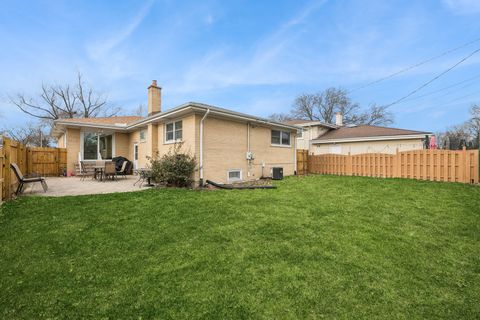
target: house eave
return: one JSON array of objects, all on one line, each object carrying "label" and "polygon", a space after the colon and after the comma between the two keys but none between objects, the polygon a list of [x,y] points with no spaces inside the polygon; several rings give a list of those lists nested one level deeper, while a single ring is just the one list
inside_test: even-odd
[{"label": "house eave", "polygon": [[423,133],[407,135],[403,135],[383,136],[361,137],[346,138],[332,139],[316,139],[311,141],[312,144],[326,144],[336,143],[359,142],[378,141],[399,140],[403,140],[420,139],[425,138],[426,135],[430,135],[433,133],[427,132]]}]

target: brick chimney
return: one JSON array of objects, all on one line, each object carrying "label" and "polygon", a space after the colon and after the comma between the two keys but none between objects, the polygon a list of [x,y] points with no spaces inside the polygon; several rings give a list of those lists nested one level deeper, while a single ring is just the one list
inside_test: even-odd
[{"label": "brick chimney", "polygon": [[343,115],[339,112],[338,111],[335,115],[335,124],[338,126],[343,126]]},{"label": "brick chimney", "polygon": [[148,116],[161,112],[161,87],[157,87],[157,82],[156,80],[152,80],[152,84],[148,87]]}]

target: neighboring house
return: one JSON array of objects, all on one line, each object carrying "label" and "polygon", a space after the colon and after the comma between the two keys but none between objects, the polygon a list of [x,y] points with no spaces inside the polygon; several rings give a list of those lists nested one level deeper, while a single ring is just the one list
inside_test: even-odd
[{"label": "neighboring house", "polygon": [[123,156],[132,161],[135,168],[142,168],[148,165],[147,157],[155,155],[157,150],[161,156],[171,150],[176,142],[182,142],[182,150],[194,155],[199,165],[195,173],[195,182],[204,181],[208,179],[218,182],[232,182],[250,180],[271,176],[272,167],[282,167],[285,175],[293,175],[296,170],[296,133],[299,127],[275,122],[249,115],[200,103],[190,102],[162,112],[161,107],[161,89],[154,80],[148,90],[148,117],[125,117],[62,119],[56,120],[52,132],[57,139],[59,147],[67,148],[67,171],[70,176],[75,173],[75,165],[79,160],[92,161],[103,159],[110,159],[117,156]]},{"label": "neighboring house", "polygon": [[297,141],[298,149],[308,149],[310,154],[338,154],[387,153],[393,154],[397,151],[419,150],[425,148],[425,137],[431,135],[431,132],[418,131],[369,125],[343,125],[342,115],[336,114],[336,125],[328,124],[317,121],[293,120],[285,122],[286,124],[295,125],[304,128],[303,135],[297,137]]}]

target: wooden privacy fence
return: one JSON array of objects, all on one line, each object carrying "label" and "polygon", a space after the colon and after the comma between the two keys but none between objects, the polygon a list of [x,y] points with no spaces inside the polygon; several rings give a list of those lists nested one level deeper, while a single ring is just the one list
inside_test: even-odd
[{"label": "wooden privacy fence", "polygon": [[298,149],[297,152],[297,174],[301,175],[308,174],[308,165],[309,159],[308,150]]},{"label": "wooden privacy fence", "polygon": [[437,181],[469,183],[479,183],[478,150],[464,150],[459,151],[449,150],[420,150],[400,152],[393,154],[372,153],[368,154],[348,155],[324,154],[326,155],[309,155],[309,173],[316,173],[342,175],[361,176],[395,178],[402,178]]},{"label": "wooden privacy fence", "polygon": [[17,180],[13,172],[10,168],[10,163],[16,163],[24,175],[30,175],[35,174],[43,176],[57,176],[61,175],[66,167],[66,149],[54,148],[29,148],[18,142],[5,137],[3,137],[3,146],[0,150],[0,201],[10,199],[12,194],[16,189],[17,185]]}]

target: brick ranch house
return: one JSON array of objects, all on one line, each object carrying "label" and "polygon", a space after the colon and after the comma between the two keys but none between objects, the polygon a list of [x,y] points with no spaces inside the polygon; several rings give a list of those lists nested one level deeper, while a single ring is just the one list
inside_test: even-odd
[{"label": "brick ranch house", "polygon": [[297,149],[309,150],[309,154],[343,154],[384,153],[392,154],[398,151],[420,150],[425,148],[425,142],[426,136],[431,136],[432,132],[419,131],[378,126],[370,125],[343,125],[343,118],[341,114],[336,114],[336,123],[332,124],[324,123],[319,121],[299,120],[286,121],[286,124],[299,126],[303,129],[297,136]]},{"label": "brick ranch house", "polygon": [[75,175],[75,165],[79,160],[88,161],[111,159],[122,155],[134,163],[134,168],[145,168],[148,163],[147,156],[152,156],[158,151],[161,156],[166,153],[178,142],[182,142],[182,151],[189,152],[195,156],[198,164],[194,179],[198,183],[207,179],[224,183],[251,180],[271,176],[273,167],[282,167],[285,175],[293,175],[296,170],[296,134],[300,127],[284,124],[237,112],[200,103],[190,102],[165,111],[161,110],[161,89],[154,80],[148,88],[148,117],[127,116],[123,117],[59,119],[55,121],[52,133],[57,139],[58,147],[67,148],[67,175]]}]

